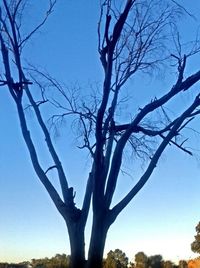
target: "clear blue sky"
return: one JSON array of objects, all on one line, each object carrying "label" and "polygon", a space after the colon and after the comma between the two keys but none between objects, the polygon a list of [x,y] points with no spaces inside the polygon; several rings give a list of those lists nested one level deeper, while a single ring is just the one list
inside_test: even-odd
[{"label": "clear blue sky", "polygon": [[[194,255],[189,248],[195,234],[195,227],[200,219],[200,163],[198,159],[190,157],[178,151],[170,146],[162,157],[153,175],[147,184],[120,216],[109,231],[105,252],[111,249],[120,248],[131,258],[139,251],[144,251],[147,255],[162,254],[165,259],[175,260],[180,259],[187,259]],[[0,87],[0,120],[1,124],[0,147],[0,262],[29,260],[32,258],[49,257],[57,253],[69,253],[69,245],[67,231],[63,220],[54,207],[50,199],[33,171],[20,131],[14,103],[10,99],[6,89]],[[71,84],[78,81],[84,90],[87,90],[89,83],[102,82],[102,72],[97,53],[97,36],[96,31],[98,16],[98,1],[91,0],[85,1],[59,0],[54,12],[44,28],[32,39],[25,51],[25,58],[37,66],[42,66],[59,79]],[[86,179],[90,164],[84,153],[76,148],[74,139],[66,129],[66,134],[55,140],[56,145],[64,162],[71,185],[75,185],[78,200],[81,200],[82,189]],[[126,188],[134,182],[132,178],[120,177],[119,186],[116,197],[121,197],[125,192]],[[192,12],[199,16],[200,12],[200,2],[196,0],[190,1],[180,0],[179,3],[184,5]],[[147,79],[144,89],[148,82],[152,88],[167,88],[171,81],[165,79],[156,81]],[[37,21],[44,6],[38,7],[36,12],[28,14],[27,27]],[[194,32],[191,19],[187,19],[182,25],[185,35],[190,37]],[[200,69],[199,54],[193,64],[189,66],[188,73]],[[86,235],[86,249],[87,247],[91,220],[89,219]],[[35,122],[30,113],[28,120],[34,126]],[[199,149],[200,143],[195,140],[195,147]],[[40,142],[36,140],[40,147]],[[137,175],[136,171],[133,175]]]}]

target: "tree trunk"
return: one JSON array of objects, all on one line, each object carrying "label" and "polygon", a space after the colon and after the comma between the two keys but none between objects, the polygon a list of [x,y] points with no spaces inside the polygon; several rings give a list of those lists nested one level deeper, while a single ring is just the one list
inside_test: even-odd
[{"label": "tree trunk", "polygon": [[100,216],[95,216],[94,214],[93,218],[93,222],[92,231],[91,237],[89,250],[88,257],[87,268],[102,268],[103,262],[103,255],[105,244],[107,233],[108,230],[110,225],[108,223],[104,214],[104,217]]},{"label": "tree trunk", "polygon": [[84,268],[85,266],[86,261],[85,260],[85,244],[84,231],[84,227],[81,221],[77,222],[75,222],[67,223],[68,230],[70,242],[71,252],[71,259],[70,268]]}]

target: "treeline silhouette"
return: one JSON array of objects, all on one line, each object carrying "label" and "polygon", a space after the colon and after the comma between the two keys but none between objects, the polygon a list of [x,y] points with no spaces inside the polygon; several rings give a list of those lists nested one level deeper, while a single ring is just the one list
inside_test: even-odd
[{"label": "treeline silhouette", "polygon": [[[188,264],[186,260],[180,260],[178,265],[174,264],[171,260],[163,260],[162,255],[158,255],[148,256],[143,252],[138,252],[135,256],[134,261],[130,261],[126,255],[123,251],[119,249],[115,249],[114,251],[111,250],[107,255],[107,256],[103,261],[103,268],[187,268]],[[0,263],[0,268],[70,268],[70,256],[65,254],[57,254],[51,258],[33,259],[29,262],[23,262],[18,264]]]}]

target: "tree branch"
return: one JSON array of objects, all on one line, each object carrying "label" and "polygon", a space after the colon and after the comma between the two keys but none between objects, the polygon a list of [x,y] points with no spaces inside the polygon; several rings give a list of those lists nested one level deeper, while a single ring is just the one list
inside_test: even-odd
[{"label": "tree branch", "polygon": [[52,1],[54,2],[50,1],[49,0],[50,5],[49,3],[49,8],[46,13],[46,16],[44,18],[32,31],[22,40],[21,41],[19,44],[19,47],[22,47],[36,32],[44,25],[47,20],[49,16],[53,11],[53,9],[56,3],[56,0]]},{"label": "tree branch", "polygon": [[[66,177],[61,163],[53,145],[50,135],[46,126],[41,115],[40,110],[38,106],[34,100],[28,86],[26,86],[25,90],[29,100],[34,110],[39,124],[44,134],[47,145],[50,153],[54,161],[56,167],[58,171],[59,178],[63,196],[64,200],[67,201],[68,199],[67,193],[68,185]],[[24,75],[23,73],[24,80],[26,80]]]},{"label": "tree branch", "polygon": [[[89,174],[89,175],[86,188],[85,193],[84,199],[82,207],[82,219],[84,223],[85,224],[87,220],[88,215],[90,206],[91,198],[93,190],[94,182],[94,169],[93,167],[92,170]],[[94,165],[92,166],[94,167]]]},{"label": "tree branch", "polygon": [[187,118],[190,117],[191,113],[200,105],[200,95],[198,95],[195,99],[191,106],[179,117],[174,125],[167,135],[163,140],[163,141],[158,148],[155,153],[150,162],[148,167],[143,175],[137,183],[131,190],[118,204],[114,206],[111,212],[112,221],[114,221],[119,214],[128,204],[133,198],[142,188],[148,180],[156,166],[159,159],[161,155],[169,143],[176,134],[178,130]]},{"label": "tree branch", "polygon": [[26,121],[21,103],[17,101],[17,108],[22,131],[23,137],[27,146],[33,166],[37,175],[49,194],[51,198],[58,210],[65,220],[66,220],[66,207],[64,203],[61,199],[59,195],[56,190],[51,183],[43,170],[40,165],[37,156],[30,134],[27,128]]},{"label": "tree branch", "polygon": [[198,71],[198,72],[184,80],[183,82],[180,81],[180,77],[179,75],[176,83],[169,92],[160,98],[155,100],[152,102],[148,104],[143,108],[140,111],[132,122],[123,134],[119,140],[117,144],[113,155],[111,167],[107,185],[106,194],[106,201],[108,205],[110,205],[112,200],[112,199],[115,189],[118,176],[121,165],[122,160],[122,156],[124,148],[128,140],[132,133],[134,133],[135,129],[137,129],[139,124],[147,114],[149,114],[157,109],[157,108],[162,106],[181,91],[187,88],[188,89],[189,88],[198,81],[200,80],[200,71]]}]

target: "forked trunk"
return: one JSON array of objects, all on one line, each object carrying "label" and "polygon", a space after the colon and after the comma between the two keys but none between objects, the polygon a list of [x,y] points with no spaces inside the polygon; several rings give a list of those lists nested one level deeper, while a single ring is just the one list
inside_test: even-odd
[{"label": "forked trunk", "polygon": [[84,226],[82,226],[81,222],[77,222],[75,223],[67,224],[70,242],[71,252],[71,257],[70,268],[84,268],[85,266],[86,261],[85,260],[85,250],[84,231]]},{"label": "forked trunk", "polygon": [[91,236],[89,252],[88,257],[87,268],[102,268],[103,262],[103,255],[105,244],[107,233],[109,226],[109,225],[105,219],[105,217],[95,217],[94,215],[93,221],[92,232]]}]

